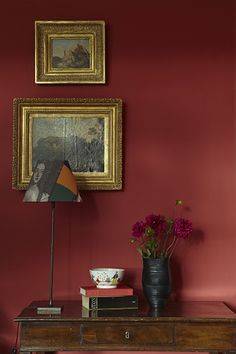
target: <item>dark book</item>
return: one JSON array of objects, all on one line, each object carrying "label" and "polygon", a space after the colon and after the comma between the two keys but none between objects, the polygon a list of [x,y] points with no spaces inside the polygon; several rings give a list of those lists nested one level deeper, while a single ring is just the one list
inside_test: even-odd
[{"label": "dark book", "polygon": [[93,310],[82,307],[82,317],[86,317],[86,318],[90,317],[97,318],[97,317],[102,318],[107,318],[128,317],[136,317],[138,316],[138,312],[139,310],[134,308],[122,309],[93,309]]},{"label": "dark book", "polygon": [[138,299],[137,295],[123,296],[115,296],[91,297],[83,296],[82,294],[82,306],[88,309],[94,310],[111,309],[137,309],[138,307]]}]

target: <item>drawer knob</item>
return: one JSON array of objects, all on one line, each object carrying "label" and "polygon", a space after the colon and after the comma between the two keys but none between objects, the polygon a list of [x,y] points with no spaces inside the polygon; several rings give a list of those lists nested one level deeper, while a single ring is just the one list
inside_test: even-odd
[{"label": "drawer knob", "polygon": [[125,331],[125,339],[129,339],[130,337],[130,335],[128,331]]}]

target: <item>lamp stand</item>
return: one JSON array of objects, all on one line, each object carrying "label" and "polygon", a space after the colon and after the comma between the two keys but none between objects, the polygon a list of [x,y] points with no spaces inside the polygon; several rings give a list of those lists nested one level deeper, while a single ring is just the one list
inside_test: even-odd
[{"label": "lamp stand", "polygon": [[50,295],[49,301],[49,305],[37,307],[37,313],[40,314],[61,314],[62,310],[62,307],[56,306],[54,306],[53,297],[53,285],[54,265],[54,235],[55,215],[55,202],[51,202],[51,239],[50,258],[50,287],[49,291]]}]

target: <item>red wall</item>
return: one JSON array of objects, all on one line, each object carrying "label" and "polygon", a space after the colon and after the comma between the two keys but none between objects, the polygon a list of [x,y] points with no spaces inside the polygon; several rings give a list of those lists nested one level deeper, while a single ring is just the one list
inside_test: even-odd
[{"label": "red wall", "polygon": [[[180,244],[173,263],[173,296],[182,299],[196,299],[223,300],[232,306],[236,306],[236,269],[235,265],[236,229],[235,181],[236,147],[234,105],[234,59],[233,0],[145,0],[94,1],[26,0],[19,1],[7,0],[1,7],[0,102],[1,192],[0,301],[0,353],[6,354],[13,343],[16,329],[13,319],[25,305],[36,299],[46,299],[48,295],[50,224],[50,205],[28,205],[22,203],[23,192],[11,190],[12,130],[12,98],[17,97],[121,97],[124,103],[124,187],[122,191],[82,191],[83,203],[79,205],[58,205],[56,211],[55,280],[55,298],[79,298],[79,286],[90,283],[88,268],[100,266],[118,266],[127,268],[126,281],[137,289],[141,288],[141,260],[137,252],[129,243],[130,232],[133,223],[151,212],[171,215],[175,199],[180,198],[185,201],[185,216],[193,220],[195,231],[191,241]],[[34,23],[36,19],[54,20],[59,19],[106,20],[106,32],[107,85],[34,85]]]}]

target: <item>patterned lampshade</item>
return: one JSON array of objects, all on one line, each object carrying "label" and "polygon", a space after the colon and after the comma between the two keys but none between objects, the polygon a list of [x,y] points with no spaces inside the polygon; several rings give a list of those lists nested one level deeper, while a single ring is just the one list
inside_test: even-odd
[{"label": "patterned lampshade", "polygon": [[68,202],[75,201],[80,202],[81,200],[75,178],[72,172],[68,161],[60,160],[55,160],[51,161],[45,160],[39,160],[36,164],[35,168],[32,175],[29,185],[24,197],[23,202]]}]

